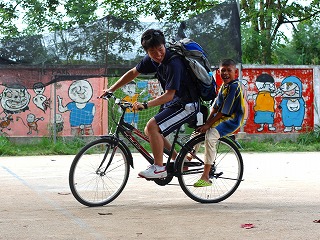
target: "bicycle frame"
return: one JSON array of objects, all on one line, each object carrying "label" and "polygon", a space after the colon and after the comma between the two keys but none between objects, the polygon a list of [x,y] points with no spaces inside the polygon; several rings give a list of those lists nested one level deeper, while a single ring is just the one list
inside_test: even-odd
[{"label": "bicycle frame", "polygon": [[[120,134],[131,143],[134,148],[151,164],[155,163],[154,162],[154,158],[151,155],[139,142],[135,136],[136,136],[141,139],[148,143],[150,143],[149,138],[139,130],[130,124],[124,121],[124,116],[126,112],[126,109],[132,107],[131,103],[126,102],[122,103],[121,104],[121,100],[117,103],[117,99],[113,98],[116,100],[114,105],[119,105],[122,110],[122,112],[120,118],[117,123],[114,117],[114,113],[110,113],[112,114],[112,119],[113,121],[116,125],[115,131],[113,135],[118,139]],[[183,144],[178,140],[180,127],[175,133],[171,148],[170,150],[164,148],[164,152],[168,154],[167,164],[169,164],[176,145],[183,147]],[[112,97],[114,97],[113,94]]]},{"label": "bicycle frame", "polygon": [[[117,122],[115,119],[114,113],[112,113],[112,119],[116,126],[115,132],[113,135],[116,139],[120,139],[119,136],[120,134],[131,143],[134,148],[151,164],[154,164],[154,159],[149,153],[139,142],[135,136],[136,136],[148,143],[150,143],[149,138],[139,130],[130,124],[124,121],[124,116],[126,112],[126,109],[132,107],[132,104],[128,102],[122,102],[113,95],[112,94],[109,98],[111,97],[116,100],[114,106],[118,105],[122,110],[122,112],[119,120]],[[170,161],[176,145],[180,146],[181,148],[190,151],[191,156],[196,159],[203,164],[203,161],[190,150],[188,146],[179,141],[179,132],[180,128],[178,128],[175,133],[171,148],[170,150],[164,148],[164,152],[168,155],[167,161],[165,165],[169,166]],[[226,136],[224,137],[235,143],[238,148],[241,148],[241,146],[236,140],[234,136]],[[175,172],[176,165],[175,163],[173,169],[168,168],[167,171],[173,173]],[[199,171],[201,171],[204,169],[195,169],[189,172],[192,173]]]}]

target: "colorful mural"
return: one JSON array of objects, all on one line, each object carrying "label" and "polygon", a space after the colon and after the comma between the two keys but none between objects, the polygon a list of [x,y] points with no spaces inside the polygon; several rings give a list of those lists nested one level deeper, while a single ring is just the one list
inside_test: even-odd
[{"label": "colorful mural", "polygon": [[91,78],[89,79],[84,79],[72,81],[73,82],[68,81],[60,82],[57,88],[56,93],[57,97],[56,98],[57,107],[56,114],[56,128],[60,135],[83,136],[102,135],[107,127],[106,121],[107,116],[104,113],[103,109],[107,109],[106,102],[98,98],[104,87],[105,82],[103,78]]},{"label": "colorful mural", "polygon": [[50,109],[50,105],[51,103],[50,98],[48,98],[43,94],[45,90],[45,88],[44,84],[41,82],[37,83],[36,82],[33,86],[33,89],[36,95],[32,98],[33,103],[40,109],[45,113],[48,108]]},{"label": "colorful mural", "polygon": [[[142,98],[144,93],[147,91],[147,81],[138,81],[137,83],[134,81],[132,81],[127,84],[121,87],[121,89],[124,95],[123,100],[128,102],[133,103],[136,101],[142,101],[142,102],[147,99],[143,98]],[[124,118],[124,121],[128,123],[133,125],[136,129],[138,126],[139,116],[139,112],[135,111],[130,108],[129,107],[126,111]],[[137,90],[137,86],[139,90],[140,88],[140,91]]]},{"label": "colorful mural", "polygon": [[[97,98],[107,85],[107,78],[84,78],[77,80],[65,80],[49,85],[43,83],[51,81],[56,74],[64,74],[72,76],[83,75],[83,70],[87,74],[99,73],[100,69],[43,69],[39,70],[31,69],[9,69],[1,69],[1,74],[5,75],[8,80],[5,84],[0,85],[0,135],[17,137],[21,136],[36,137],[47,136],[52,134],[54,119],[56,133],[61,136],[85,136],[105,134],[108,130],[107,102]],[[241,78],[247,107],[244,127],[242,131],[251,134],[278,133],[284,134],[305,132],[314,129],[315,122],[319,117],[318,100],[314,93],[320,93],[318,68],[308,67],[293,67],[251,66],[243,66]],[[150,80],[138,80],[122,87],[121,97],[131,103],[136,100],[143,101],[154,98],[163,92],[156,79]],[[147,113],[142,111],[138,113],[128,112],[125,120],[137,126],[138,122],[151,117],[142,115]],[[19,83],[17,75],[26,77]],[[221,85],[221,79],[216,75],[217,84]],[[18,72],[10,83],[10,76]],[[28,81],[27,77],[32,77],[32,81]]]},{"label": "colorful mural", "polygon": [[244,84],[246,100],[248,104],[248,117],[244,127],[244,132],[249,133],[289,133],[310,131],[314,125],[314,112],[313,103],[314,99],[313,84],[313,69],[286,68],[244,68],[242,72],[242,81]]},{"label": "colorful mural", "polygon": [[63,98],[59,95],[57,96],[58,100],[58,109],[60,113],[70,112],[69,122],[71,129],[71,135],[75,136],[90,135],[94,135],[94,130],[93,132],[92,124],[95,114],[95,104],[89,100],[91,100],[93,95],[93,89],[91,84],[86,80],[78,80],[73,82],[69,87],[68,92],[68,97],[72,100],[65,105],[63,105]]},{"label": "colorful mural", "polygon": [[43,122],[45,119],[43,112],[39,112],[39,108],[31,101],[32,97],[29,89],[22,85],[18,84],[11,84],[13,85],[4,86],[0,91],[1,105],[2,109],[0,113],[0,127],[1,135],[9,136],[16,135],[28,135],[39,134],[40,125],[39,121]]},{"label": "colorful mural", "polygon": [[[16,137],[23,136],[38,137],[51,135],[54,127],[53,122],[56,121],[55,128],[56,133],[62,136],[99,135],[106,131],[107,125],[105,121],[95,115],[102,116],[103,102],[97,98],[105,85],[105,78],[94,78],[71,81],[67,80],[48,85],[43,84],[50,82],[55,75],[62,72],[71,75],[79,75],[79,69],[51,69],[41,70],[29,69],[22,69],[17,76],[22,76],[19,84],[19,79],[10,68],[7,72],[3,69],[2,73],[8,81],[4,85],[0,85],[0,135]],[[89,73],[93,74],[97,70],[86,70],[87,75]],[[28,81],[24,76],[33,76],[32,80]],[[8,79],[12,76],[12,84]],[[54,108],[55,104],[57,107],[56,111]],[[57,96],[55,100],[54,93]]]}]

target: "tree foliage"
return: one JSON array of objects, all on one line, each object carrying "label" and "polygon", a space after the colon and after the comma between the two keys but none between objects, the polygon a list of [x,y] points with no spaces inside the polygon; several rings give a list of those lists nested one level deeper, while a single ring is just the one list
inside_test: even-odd
[{"label": "tree foliage", "polygon": [[[99,16],[105,16],[110,15],[124,19],[131,20],[136,20],[141,17],[146,16],[153,16],[158,20],[163,22],[167,21],[178,22],[205,11],[224,1],[212,0],[186,0],[182,1],[156,0],[148,0],[144,1],[138,0],[66,0],[62,1],[56,0],[3,0],[0,4],[0,35],[4,37],[18,37],[28,35],[38,35],[50,31],[60,31],[78,26],[82,26],[89,22],[96,20]],[[318,48],[312,46],[303,46],[306,36],[309,35],[308,41],[313,41],[317,42],[316,37],[311,38],[313,30],[318,26],[310,24],[320,13],[320,0],[311,0],[308,5],[303,1],[275,0],[239,0],[240,4],[240,8],[242,29],[242,35],[243,63],[250,63],[271,64],[283,60],[281,53],[295,51],[305,55],[306,59],[301,62],[307,63],[314,63],[318,61],[316,57],[306,52],[313,51]],[[294,42],[292,42],[281,29],[285,25],[291,25],[295,31],[294,35]],[[27,27],[21,28],[16,24],[22,22]]]},{"label": "tree foliage", "polygon": [[[110,16],[107,17],[79,27],[74,27],[67,30],[57,30],[44,36],[38,35],[24,36],[12,38],[6,38],[1,41],[1,46],[0,53],[2,57],[14,60],[20,63],[31,64],[104,64],[108,61],[108,64],[116,64],[127,63],[119,53],[123,53],[123,55],[128,52],[133,52],[141,57],[141,52],[132,51],[136,43],[132,37],[135,31],[142,31],[140,25],[133,21],[127,21]],[[118,34],[124,32],[127,34]]]},{"label": "tree foliage", "polygon": [[300,23],[297,28],[299,30],[294,33],[293,38],[293,45],[298,55],[301,56],[300,60],[302,64],[320,64],[320,44],[319,40],[320,32],[320,21],[305,21],[307,22]]},{"label": "tree foliage", "polygon": [[[14,36],[21,35],[41,34],[45,31],[50,31],[60,29],[64,29],[74,25],[75,24],[83,24],[91,21],[97,18],[96,11],[98,8],[98,4],[96,0],[64,0],[66,1],[52,0],[4,0],[0,5],[0,22],[1,26],[0,30],[0,34],[7,36],[8,35]],[[22,30],[18,27],[22,24],[26,25]]]},{"label": "tree foliage", "polygon": [[243,48],[244,62],[249,63],[255,63],[270,64],[273,62],[272,55],[274,49],[279,43],[281,39],[287,40],[280,28],[285,24],[291,24],[295,29],[295,24],[304,21],[313,19],[320,14],[320,9],[319,0],[312,0],[310,5],[303,5],[298,2],[290,2],[287,0],[241,0],[241,15],[243,39]]},{"label": "tree foliage", "polygon": [[273,56],[273,63],[278,64],[278,63],[285,64],[305,65],[309,64],[314,65],[320,65],[320,45],[319,41],[320,29],[320,21],[318,20],[312,21],[308,20],[298,24],[296,29],[293,34],[292,40],[284,42],[285,43],[278,44],[274,51]]},{"label": "tree foliage", "polygon": [[145,1],[137,0],[76,0],[67,0],[63,1],[55,0],[5,0],[0,5],[0,23],[1,25],[0,34],[5,35],[11,35],[15,36],[19,34],[18,27],[14,23],[19,20],[26,24],[26,28],[23,30],[23,34],[38,34],[45,30],[65,29],[77,25],[82,25],[91,21],[97,19],[98,14],[105,16],[110,15],[128,20],[136,20],[140,17],[147,16],[153,16],[160,21],[174,21],[178,22],[193,15],[203,12],[211,8],[220,1],[212,0],[196,0],[174,1],[150,0]]}]

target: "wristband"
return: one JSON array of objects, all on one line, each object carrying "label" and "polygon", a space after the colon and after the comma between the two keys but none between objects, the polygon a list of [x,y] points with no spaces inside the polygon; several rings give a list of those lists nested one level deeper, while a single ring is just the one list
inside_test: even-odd
[{"label": "wristband", "polygon": [[143,102],[142,104],[144,108],[144,109],[148,109],[148,103],[147,102]]}]

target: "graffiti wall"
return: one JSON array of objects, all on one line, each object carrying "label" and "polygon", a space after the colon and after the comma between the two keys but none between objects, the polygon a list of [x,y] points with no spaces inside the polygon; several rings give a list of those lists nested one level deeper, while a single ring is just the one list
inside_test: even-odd
[{"label": "graffiti wall", "polygon": [[101,135],[105,132],[107,120],[105,120],[107,116],[103,117],[103,101],[97,97],[102,93],[104,81],[100,78],[91,78],[89,79],[76,80],[71,82],[65,82],[59,84],[56,91],[57,98],[56,124],[56,129],[57,133],[65,136],[69,135],[74,136],[80,136]]},{"label": "graffiti wall", "polygon": [[[103,105],[102,100],[97,98],[102,91],[105,84],[105,78],[86,78],[74,80],[66,80],[47,85],[46,83],[59,73],[72,76],[79,75],[79,70],[69,69],[47,69],[39,71],[34,69],[23,69],[19,71],[20,76],[27,75],[38,76],[27,81],[22,77],[24,81],[20,81],[15,75],[7,73],[7,83],[0,85],[0,97],[1,101],[0,112],[0,131],[1,135],[14,137],[25,136],[51,136],[54,129],[58,135],[65,136],[100,135],[107,130],[107,121],[103,117]],[[94,69],[90,70],[86,69],[85,74],[93,74],[99,72]],[[5,69],[1,74],[6,74]],[[12,76],[12,81],[10,82],[10,76]],[[8,72],[12,72],[11,68]]]},{"label": "graffiti wall", "polygon": [[[59,136],[80,136],[101,135],[107,132],[108,117],[107,102],[97,98],[102,92],[108,82],[106,78],[100,77],[84,77],[88,75],[101,74],[101,69],[88,68],[84,69],[19,69],[1,67],[1,76],[5,76],[6,81],[0,84],[0,135],[16,137],[23,136],[38,137],[51,135],[54,128]],[[319,68],[313,67],[297,67],[243,66],[241,77],[247,108],[245,124],[242,130],[249,134],[278,133],[276,134],[301,133],[314,129],[315,124],[319,124],[320,86]],[[154,97],[153,95],[158,95],[161,90],[157,81],[135,81],[120,89],[121,96],[129,101],[133,101],[138,98],[144,100]],[[141,113],[127,112],[125,121],[132,122],[136,127],[144,119]],[[70,75],[70,79],[65,79],[52,84],[48,84],[57,74]],[[71,76],[80,76],[84,76],[73,81]],[[216,75],[217,83],[221,85],[221,79]],[[24,76],[23,81],[19,81],[19,76]],[[146,116],[147,120],[152,116]]]},{"label": "graffiti wall", "polygon": [[314,68],[299,68],[291,67],[285,68],[259,67],[244,67],[242,73],[242,79],[243,87],[247,108],[244,132],[249,133],[296,133],[309,131],[314,128]]}]

